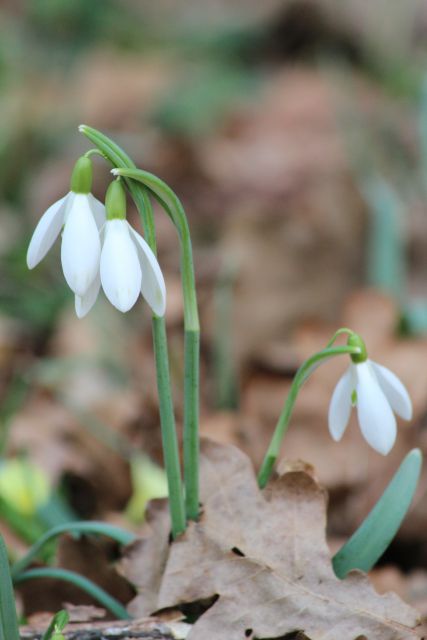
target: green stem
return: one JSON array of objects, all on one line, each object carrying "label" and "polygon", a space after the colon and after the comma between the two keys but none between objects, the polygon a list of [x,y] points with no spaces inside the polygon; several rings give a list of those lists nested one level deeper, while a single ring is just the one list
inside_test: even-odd
[{"label": "green stem", "polygon": [[181,482],[181,475],[176,431],[171,390],[165,324],[162,318],[153,317],[153,336],[157,373],[157,382],[159,397],[160,418],[162,427],[162,440],[164,457],[168,483],[172,528],[172,534],[174,538],[184,532],[186,527],[184,506]]},{"label": "green stem", "polygon": [[[165,323],[164,319],[153,315],[152,321],[154,346],[156,363],[160,416],[164,457],[169,489],[169,498],[173,537],[176,537],[186,529],[185,516],[179,460],[179,453],[170,383],[169,364]],[[144,187],[131,179],[124,179],[140,213],[147,243],[156,255],[157,251],[154,224],[150,200]],[[79,130],[93,142],[115,167],[122,167],[135,168],[134,162],[114,142],[96,130],[82,125]]]},{"label": "green stem", "polygon": [[69,570],[57,568],[41,568],[29,570],[18,575],[15,579],[15,585],[32,579],[41,578],[52,578],[66,581],[76,586],[86,592],[107,609],[118,619],[130,619],[130,616],[122,604],[100,587],[87,578],[75,572]]},{"label": "green stem", "polygon": [[96,148],[95,148],[87,151],[84,155],[84,157],[89,158],[94,155],[97,155],[108,161],[108,159],[106,155],[103,152]]},{"label": "green stem", "polygon": [[[162,439],[165,464],[167,475],[172,525],[172,534],[174,538],[184,532],[186,527],[183,498],[182,493],[178,443],[177,439],[170,378],[166,331],[164,318],[160,318],[154,315],[152,319],[153,337],[156,365],[160,415],[162,427]],[[146,189],[143,187],[138,190],[141,202],[137,204],[146,240],[153,252],[157,253],[156,239],[153,212],[149,196]]]},{"label": "green stem", "polygon": [[149,189],[160,203],[173,222],[178,232],[181,248],[181,266],[184,306],[185,325],[187,330],[199,331],[199,323],[193,261],[191,238],[187,218],[182,203],[171,188],[162,180],[149,172],[134,168],[117,168],[111,173],[141,183]]},{"label": "green stem", "polygon": [[158,200],[177,228],[181,250],[181,270],[184,306],[185,350],[184,403],[184,462],[186,509],[187,519],[196,520],[199,514],[199,370],[200,348],[200,332],[191,238],[187,218],[182,203],[170,187],[156,176],[143,170],[122,168],[113,171],[114,174],[143,184],[154,196]]},{"label": "green stem", "polygon": [[[173,407],[167,349],[166,331],[164,319],[154,316],[152,321],[153,325],[153,336],[157,370],[157,382],[159,393],[160,416],[163,427],[162,434],[163,448],[168,481],[168,486],[171,508],[172,530],[174,538],[185,530],[185,516],[181,485],[181,478],[178,448]],[[157,252],[154,220],[151,202],[145,187],[140,187],[142,201],[139,210],[146,240],[153,252]]]},{"label": "green stem", "polygon": [[281,444],[284,436],[288,428],[290,419],[297,396],[304,383],[315,369],[326,359],[343,354],[356,354],[360,353],[359,347],[343,346],[336,347],[328,347],[307,359],[299,368],[293,380],[289,394],[286,399],[283,409],[278,421],[271,441],[258,475],[258,484],[260,488],[264,488],[267,484],[280,451]]},{"label": "green stem", "polygon": [[184,427],[183,444],[186,514],[188,520],[197,520],[199,515],[199,407],[199,368],[200,334],[199,330],[189,330],[185,329],[185,353],[184,357],[185,367],[184,394]]},{"label": "green stem", "polygon": [[19,640],[20,637],[16,612],[14,594],[10,572],[7,550],[5,544],[0,534],[0,638],[4,638],[4,640]]},{"label": "green stem", "polygon": [[14,578],[23,571],[40,552],[47,542],[63,533],[75,532],[85,534],[91,533],[103,535],[113,539],[122,545],[126,545],[135,540],[136,536],[116,526],[94,521],[80,521],[76,522],[69,522],[62,525],[55,526],[44,534],[29,550],[22,558],[13,564],[11,571],[12,578]]},{"label": "green stem", "polygon": [[349,336],[354,335],[354,331],[346,327],[345,327],[338,329],[334,334],[330,340],[327,345],[327,347],[331,347],[335,341],[339,336],[344,334],[349,335]]},{"label": "green stem", "polygon": [[83,125],[80,129],[106,156],[117,169],[114,173],[123,177],[144,219],[143,224],[147,242],[155,253],[155,238],[152,234],[153,224],[148,218],[152,218],[147,213],[147,197],[138,182],[147,187],[161,204],[177,228],[181,249],[181,271],[184,306],[185,346],[184,417],[184,458],[187,518],[197,519],[199,512],[199,352],[200,332],[191,239],[186,215],[180,200],[169,186],[151,173],[137,169],[131,159],[116,145],[105,136],[96,130]]}]

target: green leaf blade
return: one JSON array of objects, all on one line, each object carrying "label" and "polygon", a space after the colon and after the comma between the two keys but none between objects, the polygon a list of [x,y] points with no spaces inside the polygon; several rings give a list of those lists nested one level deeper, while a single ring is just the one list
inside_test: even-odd
[{"label": "green leaf blade", "polygon": [[119,619],[130,619],[131,617],[123,605],[117,600],[103,589],[84,576],[69,570],[58,568],[42,568],[38,569],[31,569],[20,574],[16,579],[17,584],[33,579],[40,578],[51,578],[66,581],[78,587],[87,593]]},{"label": "green leaf blade", "polygon": [[30,563],[35,558],[36,558],[45,544],[55,537],[64,533],[97,534],[109,537],[124,546],[134,541],[137,536],[116,526],[96,521],[78,521],[76,522],[70,522],[56,526],[46,532],[30,549],[25,555],[12,566],[11,574],[14,581],[19,575]]},{"label": "green leaf blade", "polygon": [[69,622],[69,613],[65,610],[61,610],[55,614],[48,628],[42,638],[42,640],[51,640],[56,634],[61,632]]},{"label": "green leaf blade", "polygon": [[422,463],[422,455],[420,449],[413,449],[407,455],[381,497],[361,525],[342,548],[334,556],[332,562],[335,573],[341,580],[352,570],[357,569],[367,572],[372,568],[385,551],[396,534],[411,504],[419,479]]},{"label": "green leaf blade", "polygon": [[19,640],[20,638],[15,603],[14,593],[10,573],[8,556],[5,544],[0,534],[0,639],[9,640]]}]

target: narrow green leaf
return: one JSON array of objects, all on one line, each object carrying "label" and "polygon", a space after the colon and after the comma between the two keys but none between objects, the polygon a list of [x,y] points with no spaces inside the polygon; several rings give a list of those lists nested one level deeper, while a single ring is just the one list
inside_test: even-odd
[{"label": "narrow green leaf", "polygon": [[401,300],[405,285],[406,268],[405,257],[405,250],[401,228],[404,215],[403,205],[392,188],[386,181],[379,178],[368,180],[362,187],[362,192],[369,207],[370,217],[368,252],[368,279],[370,284],[396,297],[397,300]]},{"label": "narrow green leaf", "polygon": [[65,610],[61,610],[55,614],[50,623],[48,628],[44,634],[41,640],[51,640],[54,635],[55,634],[62,631],[69,622],[69,613]]},{"label": "narrow green leaf", "polygon": [[396,534],[409,507],[416,489],[420,474],[422,462],[422,455],[420,449],[413,449],[407,455],[381,497],[361,525],[333,558],[332,562],[335,573],[339,578],[343,578],[353,569],[368,571],[372,568],[387,548]]},{"label": "narrow green leaf", "polygon": [[39,569],[32,569],[19,574],[15,579],[15,583],[18,584],[36,578],[52,578],[66,581],[78,587],[87,593],[100,603],[105,608],[109,610],[115,616],[119,619],[130,619],[130,615],[121,603],[97,585],[87,578],[73,571],[57,568],[41,568]]},{"label": "narrow green leaf", "polygon": [[127,545],[136,539],[135,535],[118,527],[100,522],[94,521],[81,521],[77,522],[70,522],[54,527],[45,533],[29,550],[25,555],[12,566],[11,572],[13,580],[21,573],[40,552],[44,545],[53,538],[63,533],[73,532],[86,534],[84,533],[100,534],[111,538],[122,545]]},{"label": "narrow green leaf", "polygon": [[6,547],[0,534],[0,627],[1,629],[0,638],[4,638],[4,640],[19,640],[20,638],[17,617],[16,613],[14,593],[10,573],[8,556]]}]

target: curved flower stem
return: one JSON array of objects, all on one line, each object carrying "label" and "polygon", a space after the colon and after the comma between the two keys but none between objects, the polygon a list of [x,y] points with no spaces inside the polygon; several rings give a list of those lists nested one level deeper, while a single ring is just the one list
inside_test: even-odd
[{"label": "curved flower stem", "polygon": [[[170,384],[169,365],[166,331],[164,318],[159,318],[154,314],[152,318],[153,338],[155,353],[160,416],[164,459],[168,482],[169,500],[172,525],[172,534],[174,538],[184,532],[186,527],[184,503],[182,488],[178,446],[172,397]],[[149,199],[143,186],[130,179],[124,179],[140,214],[147,242],[154,253],[157,253],[154,223]],[[96,130],[83,125],[78,129],[94,143],[114,167],[136,168],[134,164],[124,151],[108,138]]]},{"label": "curved flower stem", "polygon": [[330,340],[327,345],[327,347],[331,347],[336,340],[339,336],[344,334],[349,335],[349,336],[354,335],[354,331],[346,327],[342,327],[336,331]]},{"label": "curved flower stem", "polygon": [[59,568],[38,568],[25,571],[16,576],[14,583],[19,584],[26,581],[37,578],[52,578],[66,581],[78,587],[90,595],[119,619],[130,619],[131,617],[123,605],[117,600],[103,589],[87,578],[73,571]]},{"label": "curved flower stem", "polygon": [[113,539],[122,545],[127,545],[134,541],[136,536],[116,526],[94,521],[79,521],[75,522],[70,522],[56,526],[49,530],[43,535],[36,542],[23,557],[12,565],[11,572],[12,579],[22,572],[39,554],[41,550],[47,542],[65,532],[74,532],[84,534],[90,533],[107,536]]},{"label": "curved flower stem", "polygon": [[269,480],[279,453],[283,438],[287,431],[290,419],[297,396],[304,383],[313,372],[323,361],[332,357],[344,354],[355,354],[360,353],[359,347],[343,346],[336,347],[328,347],[307,359],[299,368],[293,380],[289,394],[286,399],[283,409],[278,421],[271,441],[258,475],[258,484],[260,488],[264,488]]},{"label": "curved flower stem", "polygon": [[[162,443],[167,474],[170,500],[173,536],[175,537],[185,530],[185,516],[182,492],[179,456],[171,389],[166,331],[164,319],[153,315],[152,321],[154,350],[156,362],[157,382],[159,393],[159,405],[161,422],[164,427],[162,431]],[[139,210],[146,240],[152,250],[156,254],[156,244],[154,220],[151,203],[146,189],[139,187],[140,205],[137,205]]]},{"label": "curved flower stem", "polygon": [[160,203],[176,227],[178,232],[181,248],[181,266],[184,308],[185,342],[184,411],[184,471],[186,506],[187,519],[196,520],[199,514],[199,367],[200,333],[195,282],[191,239],[186,215],[182,203],[170,187],[157,177],[150,173],[139,169],[122,169],[114,169],[112,174],[136,181],[144,185]]},{"label": "curved flower stem", "polygon": [[97,155],[108,161],[108,157],[102,151],[97,148],[93,148],[84,153],[84,157],[89,158],[94,155]]}]

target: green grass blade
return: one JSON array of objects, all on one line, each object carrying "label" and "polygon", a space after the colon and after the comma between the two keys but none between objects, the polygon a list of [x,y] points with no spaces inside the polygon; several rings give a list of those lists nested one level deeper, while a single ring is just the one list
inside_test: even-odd
[{"label": "green grass blade", "polygon": [[17,617],[16,613],[14,593],[10,574],[7,550],[1,535],[0,536],[0,630],[0,638],[7,640],[19,640],[20,638]]},{"label": "green grass blade", "polygon": [[335,573],[341,579],[345,577],[347,573],[354,569],[369,571],[375,564],[387,548],[397,532],[409,508],[419,480],[422,462],[422,455],[420,449],[413,449],[407,455],[381,497],[361,525],[333,558],[332,562]]},{"label": "green grass blade", "polygon": [[69,613],[65,610],[61,610],[55,614],[48,628],[44,634],[41,640],[51,640],[55,633],[61,632],[69,622]]},{"label": "green grass blade", "polygon": [[107,609],[118,619],[130,619],[131,617],[123,605],[100,587],[87,578],[73,571],[57,568],[41,568],[39,569],[32,569],[22,573],[14,580],[16,584],[36,578],[52,578],[66,581],[78,587],[87,593],[100,603],[103,607]]},{"label": "green grass blade", "polygon": [[63,533],[70,533],[72,532],[86,534],[90,533],[103,535],[111,538],[122,545],[127,545],[136,539],[135,535],[118,527],[100,522],[92,521],[81,521],[77,522],[70,522],[54,527],[45,533],[29,550],[25,555],[12,566],[11,573],[14,580],[29,564],[33,559],[37,557],[44,545],[53,538]]}]

